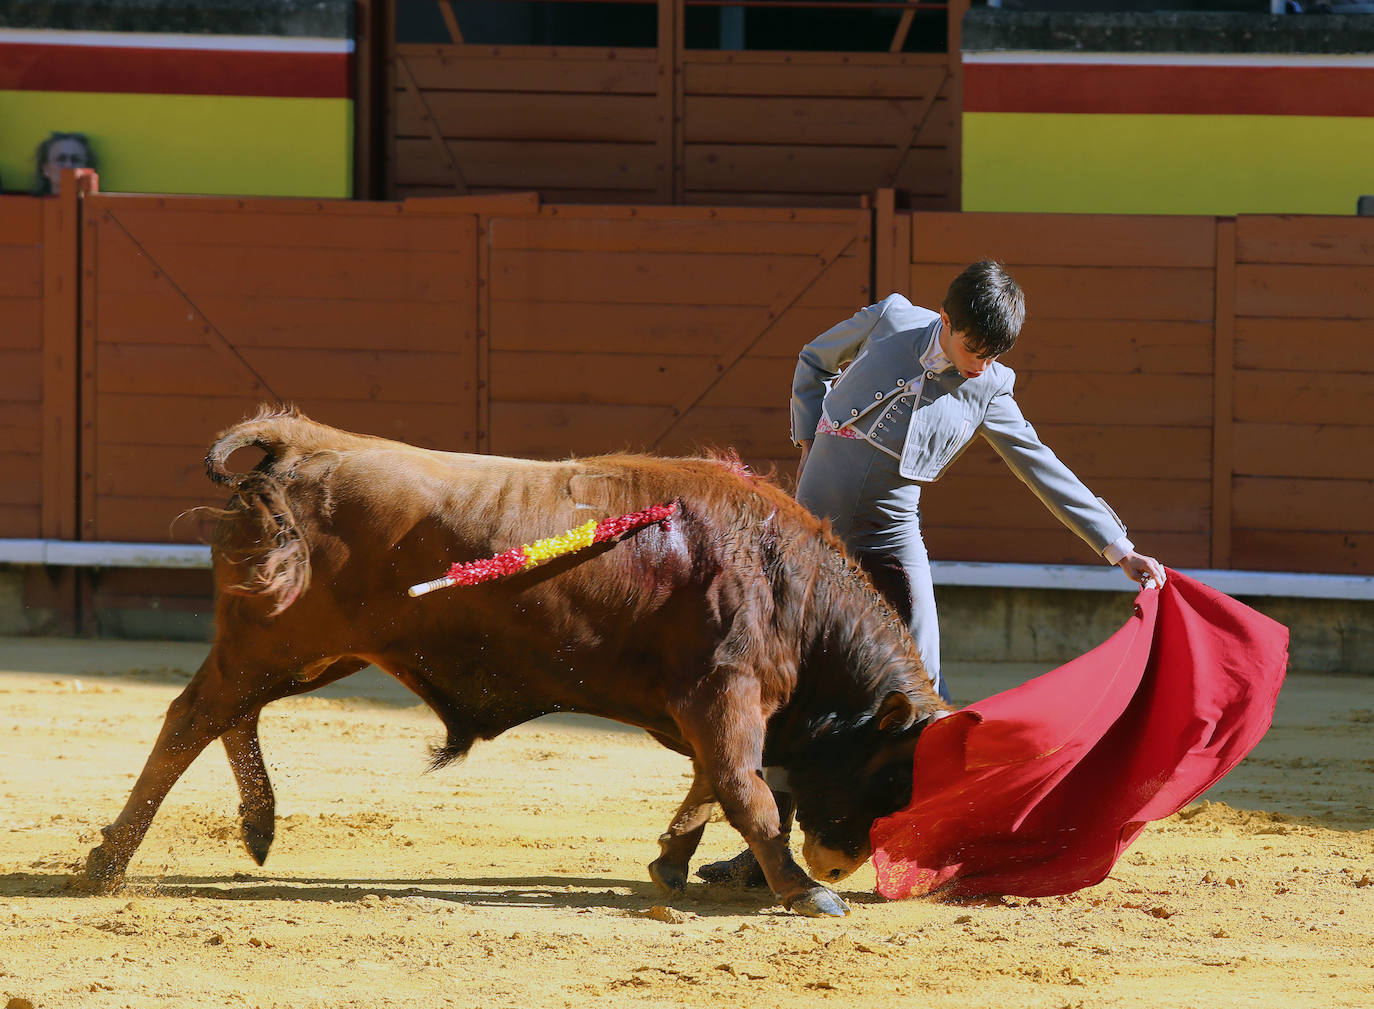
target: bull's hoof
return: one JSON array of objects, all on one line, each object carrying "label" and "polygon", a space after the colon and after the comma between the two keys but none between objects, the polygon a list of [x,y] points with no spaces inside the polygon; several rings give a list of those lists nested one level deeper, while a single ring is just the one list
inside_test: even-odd
[{"label": "bull's hoof", "polygon": [[108,854],[102,845],[92,849],[88,854],[85,866],[85,879],[86,889],[93,893],[108,894],[118,889],[124,879],[124,863]]},{"label": "bull's hoof", "polygon": [[659,888],[669,893],[681,893],[686,890],[687,880],[685,867],[659,858],[649,864],[648,871],[651,879]]},{"label": "bull's hoof", "polygon": [[246,819],[241,821],[241,837],[247,851],[259,866],[264,864],[274,839],[274,823],[270,820],[265,828],[259,826]]},{"label": "bull's hoof", "polygon": [[788,910],[807,917],[844,917],[851,911],[845,901],[834,892],[823,886],[816,886],[787,904]]},{"label": "bull's hoof", "polygon": [[746,849],[733,858],[703,865],[697,869],[697,875],[708,883],[748,887],[763,887],[767,885],[764,873],[751,850]]}]

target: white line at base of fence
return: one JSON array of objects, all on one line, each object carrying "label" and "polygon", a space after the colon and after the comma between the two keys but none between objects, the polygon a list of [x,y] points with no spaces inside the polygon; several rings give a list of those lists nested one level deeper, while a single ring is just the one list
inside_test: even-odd
[{"label": "white line at base of fence", "polygon": [[[32,539],[0,539],[0,564],[93,567],[208,569],[211,563],[209,546],[190,545]],[[1135,594],[1137,590],[1119,569],[1106,565],[1058,565],[939,561],[931,562],[935,585],[1050,590],[1111,591]],[[1181,569],[1183,573],[1234,597],[1258,596],[1352,600],[1374,600],[1374,576],[1211,569]]]}]

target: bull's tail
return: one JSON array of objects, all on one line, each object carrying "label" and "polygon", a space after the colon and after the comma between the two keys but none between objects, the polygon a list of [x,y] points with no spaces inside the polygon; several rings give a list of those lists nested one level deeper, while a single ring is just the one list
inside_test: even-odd
[{"label": "bull's tail", "polygon": [[267,455],[252,472],[270,472],[290,448],[300,448],[300,433],[316,426],[294,407],[275,408],[264,405],[255,416],[239,423],[221,433],[206,452],[205,463],[207,476],[215,483],[238,487],[248,474],[231,472],[227,467],[227,458],[239,448],[252,446],[262,449]]},{"label": "bull's tail", "polygon": [[[257,415],[226,430],[211,444],[204,461],[210,480],[234,488],[235,494],[215,535],[214,550],[239,576],[239,580],[222,584],[222,590],[231,594],[264,597],[271,601],[270,615],[277,615],[289,607],[309,586],[311,570],[308,542],[293,512],[289,490],[291,463],[319,447],[321,428],[294,408],[262,408]],[[227,459],[235,450],[252,445],[265,451],[265,457],[251,470],[236,473],[227,469]]]}]

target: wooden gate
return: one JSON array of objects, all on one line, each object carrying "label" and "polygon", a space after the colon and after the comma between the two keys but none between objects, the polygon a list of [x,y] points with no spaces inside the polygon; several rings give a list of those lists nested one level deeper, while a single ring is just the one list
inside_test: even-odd
[{"label": "wooden gate", "polygon": [[423,208],[392,204],[99,195],[86,198],[83,241],[82,362],[81,538],[154,542],[195,540],[201,533],[196,520],[177,520],[181,511],[223,499],[205,478],[200,458],[215,433],[265,402],[296,402],[321,421],[432,447],[476,448],[476,216],[459,201],[436,201]]},{"label": "wooden gate", "polygon": [[531,217],[492,217],[486,242],[490,257],[481,363],[488,383],[490,415],[483,424],[485,449],[501,454],[548,457],[636,448],[676,454],[713,446],[731,446],[756,467],[776,464],[780,475],[790,480],[798,457],[789,440],[788,401],[797,352],[804,343],[870,301],[871,215],[868,211],[590,207],[556,206]]},{"label": "wooden gate", "polygon": [[[686,48],[685,8],[719,7],[717,0],[642,0],[621,6],[657,26],[639,46],[475,45],[463,24],[482,17],[446,0],[418,0],[431,11],[439,35],[423,44],[394,37],[395,4],[387,64],[385,193],[397,197],[536,190],[545,202],[837,207],[855,207],[877,188],[896,187],[914,209],[958,209],[960,196],[961,19],[968,3],[877,3],[871,12],[890,14],[894,30],[886,52],[796,52]],[[914,13],[945,17],[945,53],[902,52]],[[779,12],[802,19],[815,8],[856,11],[852,4],[806,0],[793,9],[783,0]]]}]

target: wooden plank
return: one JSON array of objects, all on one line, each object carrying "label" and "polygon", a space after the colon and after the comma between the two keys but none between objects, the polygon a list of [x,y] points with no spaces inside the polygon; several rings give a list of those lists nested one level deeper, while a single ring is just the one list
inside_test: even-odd
[{"label": "wooden plank", "polygon": [[116,541],[162,543],[204,543],[209,532],[211,520],[207,513],[190,513],[195,508],[223,506],[223,495],[218,498],[204,497],[170,498],[153,496],[125,497],[101,496],[99,503],[99,520],[93,527],[89,538]]},{"label": "wooden plank", "polygon": [[[946,88],[949,102],[953,108],[962,110],[964,106],[964,73],[962,37],[962,23],[971,5],[971,0],[949,0],[946,9],[946,24],[947,38],[944,56],[947,63]],[[963,115],[954,118],[954,136],[949,139],[948,150],[954,183],[949,194],[949,202],[944,209],[957,210],[962,209],[963,145]],[[912,209],[926,209],[912,202]]]},{"label": "wooden plank", "polygon": [[44,381],[44,355],[42,351],[0,349],[0,402],[15,402],[40,403],[43,397]]},{"label": "wooden plank", "polygon": [[[666,254],[639,256],[627,253],[572,253],[510,250],[492,258],[492,298],[507,300],[525,298],[537,301],[678,304],[700,304],[703,292],[710,292],[710,301],[722,305],[760,305],[789,278],[801,271],[810,255],[723,255],[707,256]],[[867,294],[867,256],[861,264],[853,257],[836,262],[807,293],[802,304],[860,305]]]},{"label": "wooden plank", "polygon": [[[193,313],[182,298],[163,292],[102,294],[100,339],[103,343],[204,345],[206,318],[238,347],[270,347],[320,350],[457,351],[475,340],[474,328],[459,307],[460,301],[417,301],[406,304],[402,312],[394,300],[275,297],[238,298],[232,294],[197,296]],[[453,284],[463,283],[466,303],[475,300],[475,277],[453,277]]]},{"label": "wooden plank", "polygon": [[[81,341],[76,293],[83,284],[79,272],[80,207],[74,194],[66,194],[46,203],[44,210],[42,263],[44,296],[41,306],[42,460],[42,506],[40,523],[44,537],[75,538],[78,533],[77,492],[81,434],[78,412],[81,375],[78,351]],[[75,597],[70,595],[70,605],[75,606]]]},{"label": "wooden plank", "polygon": [[597,218],[541,217],[533,218],[494,218],[490,223],[490,243],[493,250],[509,249],[586,252],[677,253],[741,253],[764,254],[823,248],[837,233],[853,230],[852,214],[834,221],[764,220],[752,221],[726,218],[706,210],[695,210],[696,219],[667,219],[652,217]]},{"label": "wooden plank", "polygon": [[7,350],[40,350],[43,345],[43,326],[44,300],[37,298],[2,298],[0,302],[0,319],[4,320],[0,328],[0,348]]},{"label": "wooden plank", "polygon": [[41,248],[34,246],[0,245],[0,299],[24,298],[35,299],[42,297],[42,257]]},{"label": "wooden plank", "polygon": [[491,441],[490,411],[491,407],[491,353],[493,342],[491,264],[493,255],[490,243],[492,223],[491,218],[483,218],[478,229],[476,273],[479,290],[475,308],[477,341],[472,361],[475,377],[474,395],[468,411],[469,422],[475,426],[475,451],[489,452]]},{"label": "wooden plank", "polygon": [[4,246],[38,246],[44,242],[44,198],[11,194],[0,200],[0,243]]},{"label": "wooden plank", "polygon": [[[1055,267],[1006,263],[1026,293],[1028,318],[1129,319],[1190,321],[1211,320],[1214,310],[1213,269],[1190,269],[1111,267]],[[913,265],[913,300],[920,304],[940,304],[951,280],[967,265],[967,261]],[[917,245],[924,241],[919,221],[915,222]],[[988,254],[996,256],[998,250],[989,248]]]},{"label": "wooden plank", "polygon": [[1038,266],[1213,268],[1215,254],[1213,218],[1159,215],[1110,215],[1015,213],[924,213],[915,215],[913,225],[916,238],[912,248],[913,262],[943,264],[973,262],[988,256],[1004,261],[1013,272],[1022,266]]},{"label": "wooden plank", "polygon": [[1214,518],[1212,533],[1211,566],[1218,569],[1230,568],[1231,547],[1233,471],[1234,383],[1234,343],[1236,228],[1233,220],[1217,220],[1216,225],[1216,290],[1214,358],[1212,475],[1212,514]]},{"label": "wooden plank", "polygon": [[[944,561],[974,561],[996,563],[1072,564],[1077,565],[1105,564],[1083,541],[1062,527],[1055,530],[1034,530],[1001,527],[991,529],[960,526],[935,526],[926,524],[922,530],[932,559]],[[1206,534],[1132,529],[1133,542],[1168,565],[1178,567],[1206,567],[1209,560]],[[1122,592],[1132,591],[1131,583],[1121,575]]]},{"label": "wooden plank", "polygon": [[[95,539],[98,526],[98,504],[94,486],[96,440],[90,433],[100,430],[101,419],[96,402],[96,376],[103,363],[98,348],[100,308],[98,276],[108,256],[102,255],[102,244],[108,249],[112,243],[103,233],[114,226],[101,220],[92,203],[84,203],[84,215],[72,215],[73,222],[78,226],[74,239],[79,245],[79,260],[73,255],[72,264],[79,263],[79,315],[76,337],[79,354],[79,383],[77,393],[80,427],[73,446],[77,454],[77,464],[72,499],[76,504],[74,539]],[[84,579],[77,579],[76,592],[85,592]],[[118,245],[123,251],[128,249],[127,236]],[[73,604],[79,614],[81,601],[79,597]]]},{"label": "wooden plank", "polygon": [[[884,174],[888,186],[896,186],[901,179],[907,187],[928,188],[912,181],[916,166],[910,163],[916,160],[910,157],[919,137],[923,145],[944,147],[944,143],[936,140],[933,134],[926,134],[924,127],[933,112],[937,97],[945,80],[946,68],[929,71],[923,99],[908,110],[907,118],[896,132],[897,144],[888,161]],[[943,163],[943,150],[934,155],[927,149],[921,159],[922,175],[928,178],[931,167]],[[948,186],[940,186],[941,190],[948,190]]]},{"label": "wooden plank", "polygon": [[1374,258],[1374,218],[1353,216],[1245,216],[1236,218],[1238,261],[1248,263],[1321,264],[1367,267]]},{"label": "wooden plank", "polygon": [[[1237,475],[1295,478],[1344,477],[1374,481],[1374,425],[1305,424],[1279,421],[1236,424],[1234,436],[1234,470]],[[1362,420],[1374,422],[1367,414]]]},{"label": "wooden plank", "polygon": [[[672,306],[492,300],[492,348],[504,351],[564,351],[572,347],[583,353],[719,354],[752,313],[751,307],[709,304]],[[784,357],[793,364],[802,345],[853,313],[853,306],[794,306],[751,352],[756,356]]]},{"label": "wooden plank", "polygon": [[508,401],[626,405],[671,405],[682,386],[694,386],[712,378],[714,359],[706,356],[668,356],[637,354],[532,353],[493,351],[490,360],[490,393],[493,403]]},{"label": "wooden plank", "polygon": [[403,103],[393,129],[399,138],[429,137],[431,122],[422,118],[422,111],[428,113],[441,134],[447,139],[547,141],[654,142],[661,127],[656,110],[658,101],[654,95],[600,94],[570,94],[522,92],[427,91],[424,111],[412,103]]},{"label": "wooden plank", "polygon": [[[197,460],[220,432],[256,411],[259,400],[248,396],[137,394],[101,394],[97,402],[104,420],[97,433],[99,445],[174,446]],[[406,401],[390,402],[365,399],[315,398],[301,405],[313,419],[355,432],[389,438],[422,447],[454,451],[474,451],[476,436],[472,420],[474,397],[471,391],[456,391],[443,402]]]},{"label": "wooden plank", "polygon": [[1279,530],[1374,533],[1374,480],[1334,479],[1308,479],[1237,477],[1234,482],[1234,521],[1238,528]]},{"label": "wooden plank", "polygon": [[[489,141],[453,140],[445,145],[461,166],[470,190],[485,186],[538,189],[545,186],[599,188],[621,187],[654,192],[657,184],[658,151],[654,144],[632,144],[501,140]],[[401,138],[396,141],[396,177],[398,184],[440,186],[447,182],[445,163],[429,141]]]},{"label": "wooden plank", "polygon": [[682,5],[675,0],[656,0],[656,35],[655,56],[656,60],[654,110],[656,159],[660,167],[659,182],[656,193],[656,202],[663,203],[679,202],[678,186],[680,181],[681,149],[683,122],[682,79],[681,72],[685,13]]},{"label": "wooden plank", "polygon": [[1325,372],[1277,372],[1237,371],[1235,379],[1235,417],[1238,422],[1272,422],[1278,419],[1295,424],[1328,424],[1345,425],[1360,424],[1370,418],[1370,383],[1368,375]]},{"label": "wooden plank", "polygon": [[[1018,479],[1008,473],[990,478],[957,473],[940,480],[928,496],[923,494],[921,506],[923,521],[932,525],[981,526],[992,530],[1013,523],[1023,529],[1055,530],[1062,525]],[[1100,477],[1093,480],[1092,491],[1107,500],[1131,529],[1166,530],[1201,533],[1210,530],[1210,481],[1130,477]]]},{"label": "wooden plank", "polygon": [[594,94],[654,94],[656,89],[656,56],[653,49],[607,49],[571,47],[556,50],[545,47],[438,47],[401,44],[395,47],[397,57],[405,59],[419,87],[427,92],[450,90],[489,92],[572,92]]},{"label": "wooden plank", "polygon": [[846,252],[858,251],[863,259],[869,259],[868,250],[871,243],[871,220],[867,213],[854,220],[849,233],[840,235],[817,254],[797,272],[786,278],[781,288],[775,288],[770,301],[751,324],[743,327],[737,338],[712,364],[714,375],[703,385],[688,386],[671,407],[671,421],[654,432],[650,444],[655,450],[665,441],[665,437],[698,405],[704,405],[717,386],[793,305],[800,303]]},{"label": "wooden plank", "polygon": [[128,239],[119,235],[113,247],[124,254],[106,256],[99,277],[99,294],[165,292],[171,297],[197,299],[210,294],[243,298],[369,298],[379,300],[449,302],[462,299],[462,285],[470,282],[470,264],[457,252],[433,252],[422,256],[394,250],[322,251],[306,259],[299,250],[260,248],[247,255],[242,248],[167,245],[157,248],[156,259],[141,255],[127,245]]},{"label": "wooden plank", "polygon": [[[662,408],[646,406],[615,406],[579,404],[492,403],[492,453],[537,458],[562,458],[572,455],[589,455],[620,451],[641,451],[648,448],[643,435],[655,428],[667,412]],[[793,457],[784,403],[776,408],[751,407],[692,412],[665,440],[658,450],[664,455],[696,454],[706,448],[734,447],[745,460]]]},{"label": "wooden plank", "polygon": [[1238,264],[1236,272],[1236,312],[1243,316],[1262,316],[1291,319],[1374,319],[1374,271],[1367,266],[1323,266]]},{"label": "wooden plank", "polygon": [[398,114],[394,121],[405,116],[406,110],[413,110],[424,127],[424,140],[444,172],[444,179],[457,194],[467,195],[468,187],[462,167],[446,144],[435,115],[429,106],[428,97],[434,93],[423,91],[417,83],[406,60],[398,57],[393,62],[395,82],[404,89],[404,95],[398,95],[394,106]]},{"label": "wooden plank", "polygon": [[[470,394],[473,380],[469,362],[460,354],[339,351],[329,354],[287,349],[245,348],[241,354],[253,371],[264,376],[283,399],[306,407],[314,399],[356,398],[362,400],[445,402],[455,397]],[[161,394],[171,389],[193,389],[210,396],[256,396],[253,373],[224,367],[222,359],[208,348],[170,346],[101,344],[98,380],[100,393]]]},{"label": "wooden plank", "polygon": [[852,224],[854,218],[853,207],[848,212],[812,207],[790,207],[783,209],[754,208],[729,205],[720,205],[707,209],[678,206],[662,206],[650,205],[634,207],[583,205],[546,205],[540,208],[540,217],[590,220],[617,219],[633,219],[692,223],[705,219],[722,221],[751,223],[772,221],[828,224],[838,226]]},{"label": "wooden plank", "polygon": [[153,252],[161,248],[206,245],[260,249],[377,251],[388,250],[411,253],[447,251],[453,247],[452,220],[438,216],[410,214],[398,205],[389,216],[309,213],[245,209],[238,212],[213,211],[178,207],[175,203],[166,209],[143,204],[108,212],[109,219],[135,235],[139,243]]},{"label": "wooden plank", "polygon": [[731,54],[735,59],[713,60],[707,52],[691,51],[683,66],[685,91],[688,96],[709,95],[771,95],[908,99],[926,80],[919,70],[944,66],[945,58],[932,54],[870,54],[788,53],[780,59],[771,59],[775,54],[756,52]]},{"label": "wooden plank", "polygon": [[[1237,368],[1295,371],[1328,371],[1333,368],[1352,373],[1374,374],[1374,340],[1369,340],[1370,320],[1336,319],[1276,319],[1238,318],[1236,322],[1236,364]],[[1314,348],[1326,348],[1337,356],[1335,361],[1328,360],[1326,352],[1314,352]]]},{"label": "wooden plank", "polygon": [[389,202],[367,202],[339,199],[231,196],[160,195],[102,192],[89,194],[84,199],[84,216],[91,217],[110,211],[117,216],[134,211],[171,210],[178,213],[253,214],[287,214],[308,217],[324,217],[328,216],[390,218],[405,210]]},{"label": "wooden plank", "polygon": [[1000,359],[1020,373],[1038,371],[1072,372],[1087,369],[1097,372],[1150,373],[1211,375],[1213,367],[1212,328],[1207,322],[1166,321],[1127,319],[1106,321],[1048,317],[1038,313],[1028,318],[1015,347]]},{"label": "wooden plank", "polygon": [[[782,193],[868,193],[893,182],[887,175],[891,154],[890,148],[876,147],[742,144],[734,145],[687,143],[685,154],[686,185],[689,189],[727,191],[772,191]],[[903,188],[948,191],[953,175],[946,158],[923,158],[924,147],[910,157],[899,180]]]},{"label": "wooden plank", "polygon": [[1238,569],[1289,571],[1320,573],[1374,575],[1374,535],[1359,533],[1331,532],[1297,532],[1236,528],[1233,539],[1233,566]]},{"label": "wooden plank", "polygon": [[[739,208],[786,208],[804,204],[808,208],[829,208],[862,209],[867,193],[798,193],[709,190],[684,190],[682,197],[683,205],[691,207],[715,207],[724,204]],[[946,200],[945,195],[934,199],[943,207]]]},{"label": "wooden plank", "polygon": [[458,215],[505,215],[518,216],[539,214],[541,201],[539,194],[531,191],[484,193],[461,196],[450,194],[438,198],[404,201],[400,209],[407,215],[426,218],[434,216],[449,218]]},{"label": "wooden plank", "polygon": [[[611,190],[591,188],[561,188],[554,186],[541,186],[533,195],[548,202],[569,203],[585,202],[595,204],[622,204],[638,206],[655,198],[654,190]],[[410,204],[431,202],[437,198],[452,198],[452,190],[439,186],[407,184],[395,186],[396,197]],[[496,185],[488,186],[469,186],[469,196],[462,199],[495,198],[513,195],[505,188]]]},{"label": "wooden plank", "polygon": [[[872,213],[873,240],[872,245],[874,286],[878,291],[886,290],[893,284],[898,268],[905,274],[906,256],[894,262],[897,243],[896,200],[895,190],[890,187],[881,187],[875,194]],[[904,215],[904,220],[909,220],[909,215]]]},{"label": "wooden plank", "polygon": [[[870,96],[843,98],[796,95],[690,95],[686,97],[685,139],[692,144],[773,144],[800,143],[830,146],[892,146],[894,138],[911,129],[911,120],[929,89],[917,87],[911,96],[899,98]],[[936,99],[918,135],[920,144],[929,147],[947,147],[953,134],[957,109],[946,100]]]},{"label": "wooden plank", "polygon": [[42,500],[42,458],[39,452],[32,450],[28,451],[14,450],[9,446],[0,447],[0,505],[24,505],[38,507]]},{"label": "wooden plank", "polygon": [[[1149,423],[1149,418],[1142,418],[1140,423],[1098,424],[1035,424],[1038,435],[1081,479],[1090,484],[1098,477],[1128,477],[1148,474],[1187,480],[1205,480],[1210,478],[1211,431],[1205,427],[1166,427]],[[990,476],[1007,474],[1007,466],[981,438],[975,438],[969,449],[958,461],[954,472],[960,476]]]},{"label": "wooden plank", "polygon": [[42,405],[38,403],[22,403],[8,402],[0,400],[0,445],[12,447],[31,446],[33,451],[40,452],[43,427]]},{"label": "wooden plank", "polygon": [[27,538],[35,538],[40,536],[40,510],[36,507],[24,505],[13,506],[0,504],[0,537]]},{"label": "wooden plank", "polygon": [[[224,488],[212,484],[206,477],[203,456],[182,446],[165,446],[102,444],[97,452],[96,491],[105,499],[112,497],[135,497],[196,500],[211,504],[220,502],[227,496]],[[261,457],[262,452],[245,450],[244,455],[254,460]]]},{"label": "wooden plank", "polygon": [[1065,375],[1052,373],[1018,374],[1015,394],[1031,423],[1130,425],[1146,421],[1161,426],[1211,427],[1211,382],[1209,376],[1187,375],[1084,373]]}]

